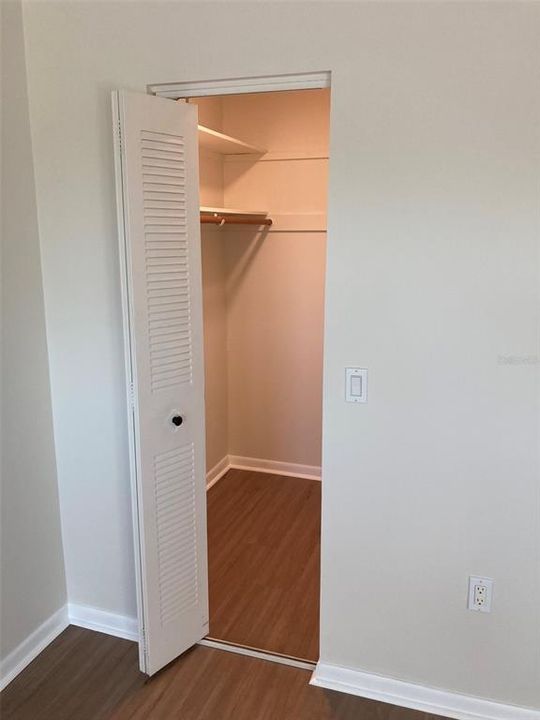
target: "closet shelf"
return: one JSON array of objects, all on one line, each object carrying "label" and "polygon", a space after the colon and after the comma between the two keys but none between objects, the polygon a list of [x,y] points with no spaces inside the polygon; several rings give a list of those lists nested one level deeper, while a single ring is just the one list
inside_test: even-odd
[{"label": "closet shelf", "polygon": [[261,155],[267,153],[266,149],[255,146],[238,139],[211,129],[202,125],[198,125],[198,134],[199,146],[216,153],[227,155],[237,155],[256,154]]},{"label": "closet shelf", "polygon": [[273,221],[268,217],[266,211],[254,211],[226,208],[200,207],[200,221],[204,224],[214,224],[218,225],[229,224],[241,224],[262,225],[271,226]]}]

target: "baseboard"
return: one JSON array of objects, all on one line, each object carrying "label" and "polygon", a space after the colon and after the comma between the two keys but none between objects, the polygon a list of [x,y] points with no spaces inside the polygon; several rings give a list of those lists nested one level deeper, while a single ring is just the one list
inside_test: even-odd
[{"label": "baseboard", "polygon": [[316,466],[306,465],[254,458],[245,457],[233,455],[229,455],[229,462],[230,468],[239,469],[283,475],[315,480],[321,480],[321,466]]},{"label": "baseboard", "polygon": [[136,641],[138,640],[138,623],[137,618],[113,613],[89,606],[77,604],[69,603],[68,608],[69,623],[77,626],[111,635],[125,639]]},{"label": "baseboard", "polygon": [[207,491],[220,480],[226,473],[230,469],[229,456],[225,455],[212,469],[207,472],[206,477],[206,485]]},{"label": "baseboard", "polygon": [[62,632],[66,629],[69,623],[67,610],[67,606],[63,606],[52,615],[35,630],[0,663],[0,691],[4,688]]},{"label": "baseboard", "polygon": [[540,711],[491,701],[479,698],[441,690],[330,664],[319,662],[312,677],[310,684],[383,702],[457,720],[540,720]]}]

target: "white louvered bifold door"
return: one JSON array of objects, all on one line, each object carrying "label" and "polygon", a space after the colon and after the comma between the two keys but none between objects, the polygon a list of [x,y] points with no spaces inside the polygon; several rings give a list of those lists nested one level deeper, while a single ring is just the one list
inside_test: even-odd
[{"label": "white louvered bifold door", "polygon": [[197,132],[197,107],[147,95],[121,91],[113,93],[121,260],[124,289],[124,320],[126,332],[128,387],[131,391],[132,467],[137,500],[135,530],[140,551],[138,574],[142,670],[151,675],[207,634],[208,618],[204,420],[204,386]]}]

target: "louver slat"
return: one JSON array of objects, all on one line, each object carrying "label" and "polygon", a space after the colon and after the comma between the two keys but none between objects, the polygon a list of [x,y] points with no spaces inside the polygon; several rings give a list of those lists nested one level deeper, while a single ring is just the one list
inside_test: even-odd
[{"label": "louver slat", "polygon": [[[143,179],[143,190],[145,230],[146,286],[148,305],[148,338],[150,353],[150,381],[152,392],[161,391],[176,385],[192,382],[191,321],[189,262],[186,226],[186,215],[184,145],[182,137],[149,131],[142,131],[140,144]],[[162,308],[170,302],[171,314],[164,313]],[[159,304],[152,302],[159,298]]]},{"label": "louver slat", "polygon": [[196,606],[198,599],[198,575],[196,525],[195,519],[194,444],[190,443],[174,451],[156,455],[154,459],[154,475],[159,573],[159,592],[162,626],[166,625],[190,608]]}]

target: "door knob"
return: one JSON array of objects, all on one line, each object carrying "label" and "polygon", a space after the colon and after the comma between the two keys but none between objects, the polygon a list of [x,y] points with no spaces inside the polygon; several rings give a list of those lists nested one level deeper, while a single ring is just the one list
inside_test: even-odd
[{"label": "door knob", "polygon": [[177,427],[181,426],[183,422],[183,417],[179,415],[176,415],[171,418],[171,423]]}]

